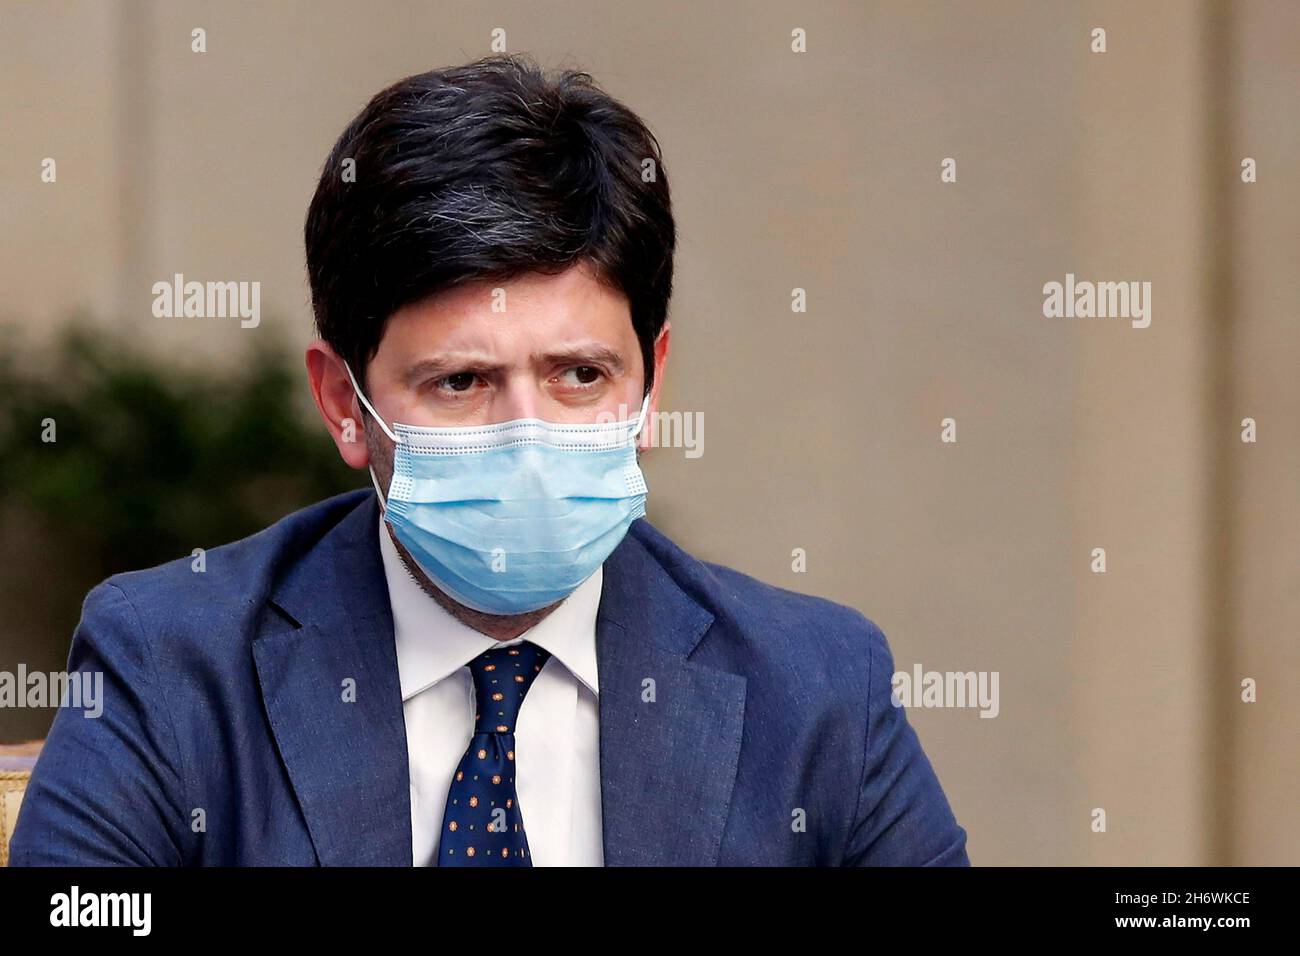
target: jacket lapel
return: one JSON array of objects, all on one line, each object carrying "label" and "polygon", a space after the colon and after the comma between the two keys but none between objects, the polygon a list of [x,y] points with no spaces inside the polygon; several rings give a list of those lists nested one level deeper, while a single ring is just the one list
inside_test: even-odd
[{"label": "jacket lapel", "polygon": [[630,533],[606,561],[597,627],[601,785],[604,859],[607,866],[716,866],[735,779],[742,733],[746,679],[687,659],[714,618],[682,589],[640,541]]},{"label": "jacket lapel", "polygon": [[376,499],[370,494],[312,547],[275,591],[262,633],[252,647],[268,719],[322,865],[412,865],[408,756],[391,612],[377,536],[379,518]]}]

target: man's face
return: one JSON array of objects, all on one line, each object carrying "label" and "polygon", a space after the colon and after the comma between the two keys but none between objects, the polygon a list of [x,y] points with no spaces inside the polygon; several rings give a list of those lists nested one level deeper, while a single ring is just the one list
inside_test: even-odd
[{"label": "man's face", "polygon": [[[558,423],[588,423],[636,418],[641,408],[645,375],[641,351],[625,296],[598,282],[585,266],[576,266],[554,277],[534,274],[507,281],[469,283],[398,311],[390,318],[376,354],[364,371],[366,396],[386,422],[435,427],[487,425],[522,418],[536,418]],[[341,360],[319,339],[308,347],[306,359],[313,395],[344,460],[354,468],[372,467],[378,487],[387,490],[392,478],[394,447],[379,425],[364,414]],[[653,442],[652,421],[669,348],[669,327],[666,322],[654,346],[655,382],[640,443],[645,448]],[[418,582],[447,608],[453,605],[415,567],[409,555],[395,542]],[[483,633],[496,633],[497,619],[458,607],[456,613],[472,616]],[[509,620],[513,635],[545,615],[545,610]]]},{"label": "man's face", "polygon": [[[366,368],[366,394],[385,421],[422,426],[474,426],[532,417],[559,423],[586,423],[635,418],[640,411],[645,377],[641,353],[625,296],[597,281],[586,267],[576,266],[556,276],[532,274],[504,282],[473,282],[401,309],[390,318],[376,355]],[[387,489],[392,473],[393,445],[380,428],[361,416],[361,405],[355,404],[356,421],[364,424],[365,445],[379,485]]]}]

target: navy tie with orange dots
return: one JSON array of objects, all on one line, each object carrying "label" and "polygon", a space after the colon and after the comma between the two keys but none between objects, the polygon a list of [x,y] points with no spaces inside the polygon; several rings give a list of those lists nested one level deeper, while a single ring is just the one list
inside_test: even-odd
[{"label": "navy tie with orange dots", "polygon": [[515,746],[516,721],[525,696],[550,654],[539,646],[525,641],[485,651],[469,663],[476,694],[475,727],[468,747],[454,774],[448,795],[438,856],[440,866],[532,866],[515,784],[516,761]]}]

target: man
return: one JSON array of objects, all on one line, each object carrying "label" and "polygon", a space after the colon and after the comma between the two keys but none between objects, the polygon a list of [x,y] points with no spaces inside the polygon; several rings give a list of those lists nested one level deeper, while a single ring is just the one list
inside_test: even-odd
[{"label": "man", "polygon": [[646,522],[638,449],[647,445],[667,359],[675,227],[658,144],[639,119],[577,72],[549,78],[524,59],[499,57],[409,78],[378,94],[344,132],[326,163],[306,221],[306,256],[319,337],[306,351],[309,380],[320,414],[348,465],[369,471],[374,487],[314,505],[245,540],[209,551],[201,574],[186,560],[108,579],[88,595],[69,666],[106,675],[101,720],[60,710],[32,778],[12,846],[14,864],[569,865],[967,865],[966,839],[902,710],[891,701],[892,656],[881,632],[857,611],[772,587],[686,554]]}]

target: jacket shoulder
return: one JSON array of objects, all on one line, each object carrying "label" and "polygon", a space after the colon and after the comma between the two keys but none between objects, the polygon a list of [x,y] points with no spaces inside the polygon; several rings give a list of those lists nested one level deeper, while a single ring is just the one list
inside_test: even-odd
[{"label": "jacket shoulder", "polygon": [[831,666],[852,671],[854,678],[865,682],[872,659],[890,653],[885,636],[874,620],[855,608],[823,598],[770,584],[731,567],[695,558],[643,519],[633,524],[633,534],[680,587],[713,615],[724,639],[744,646],[745,651],[773,658],[782,665],[801,670]]},{"label": "jacket shoulder", "polygon": [[290,514],[250,536],[149,568],[114,574],[95,587],[87,597],[86,611],[94,609],[104,592],[120,593],[147,631],[164,632],[174,639],[192,631],[212,634],[260,609],[278,580],[347,515],[374,493],[367,489],[345,493],[308,506]]}]

